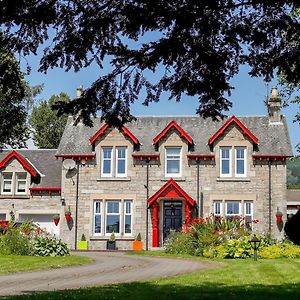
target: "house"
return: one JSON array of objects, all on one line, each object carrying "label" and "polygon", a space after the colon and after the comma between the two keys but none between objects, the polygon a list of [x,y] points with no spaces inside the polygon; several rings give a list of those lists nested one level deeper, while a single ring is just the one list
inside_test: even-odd
[{"label": "house", "polygon": [[[162,246],[171,230],[178,230],[189,225],[194,216],[207,216],[212,214],[229,218],[236,216],[243,216],[247,225],[260,232],[271,231],[274,237],[282,237],[281,228],[277,227],[275,215],[278,209],[286,215],[287,206],[286,173],[286,159],[292,155],[286,120],[282,115],[276,89],[272,89],[272,96],[268,102],[268,116],[238,117],[233,116],[219,122],[194,116],[176,117],[140,117],[119,129],[109,127],[97,118],[93,119],[93,127],[87,127],[80,123],[75,126],[70,116],[56,154],[56,163],[61,165],[61,195],[43,194],[37,195],[41,204],[50,205],[51,200],[57,201],[52,212],[60,212],[59,234],[73,249],[83,233],[87,237],[90,249],[105,249],[107,240],[114,231],[118,249],[130,249],[135,236],[141,232],[145,248]],[[63,217],[64,210],[71,208],[72,218],[68,223]],[[48,172],[37,165],[33,168],[44,174]],[[252,224],[253,219],[258,219],[260,223]],[[31,201],[32,195],[26,203]],[[33,167],[34,161],[29,165]]]}]

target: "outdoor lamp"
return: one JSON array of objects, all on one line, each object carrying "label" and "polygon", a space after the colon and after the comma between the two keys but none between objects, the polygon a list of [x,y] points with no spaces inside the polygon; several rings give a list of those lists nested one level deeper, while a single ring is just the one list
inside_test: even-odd
[{"label": "outdoor lamp", "polygon": [[257,251],[261,243],[261,240],[258,239],[255,234],[254,234],[253,238],[249,240],[249,242],[254,251],[254,261],[257,261]]}]

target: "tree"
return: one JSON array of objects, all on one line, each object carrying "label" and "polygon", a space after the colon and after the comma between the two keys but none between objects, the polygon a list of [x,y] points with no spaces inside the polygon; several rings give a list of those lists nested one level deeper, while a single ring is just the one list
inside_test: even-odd
[{"label": "tree", "polygon": [[54,149],[58,147],[67,119],[66,113],[58,117],[56,111],[52,109],[53,104],[58,101],[67,103],[71,100],[68,95],[64,93],[60,93],[59,95],[54,95],[47,101],[42,101],[38,106],[33,108],[29,121],[33,129],[33,137],[34,143],[37,147],[42,148]]},{"label": "tree", "polygon": [[[295,38],[299,40],[299,18],[292,13],[299,8],[299,0],[137,0],[38,0],[2,0],[0,18],[5,37],[5,43],[12,52],[16,51],[24,54],[35,53],[41,45],[47,43],[40,64],[40,71],[45,72],[50,68],[59,67],[77,71],[96,62],[101,69],[104,62],[110,61],[112,70],[99,77],[84,93],[82,97],[69,103],[59,103],[56,107],[60,112],[66,111],[83,118],[86,124],[90,124],[89,117],[99,111],[103,119],[114,125],[119,125],[134,118],[130,112],[130,105],[137,100],[143,89],[146,93],[143,104],[147,105],[153,101],[158,101],[162,92],[169,92],[171,97],[179,102],[183,93],[200,98],[197,113],[204,117],[221,118],[231,105],[228,99],[233,88],[230,84],[230,79],[237,73],[241,64],[249,64],[251,76],[263,76],[266,81],[272,80],[275,72],[285,74],[287,80],[292,84],[299,83],[299,62],[299,43],[291,43]],[[147,76],[147,71],[155,72],[159,68],[164,70],[163,74],[156,73],[157,82],[150,82]]]},{"label": "tree", "polygon": [[26,122],[27,114],[24,99],[26,95],[27,84],[23,79],[23,75],[20,70],[19,65],[14,56],[1,45],[1,31],[0,34],[0,149],[7,147],[5,146],[20,147],[24,147],[25,143],[29,136],[29,131]]}]

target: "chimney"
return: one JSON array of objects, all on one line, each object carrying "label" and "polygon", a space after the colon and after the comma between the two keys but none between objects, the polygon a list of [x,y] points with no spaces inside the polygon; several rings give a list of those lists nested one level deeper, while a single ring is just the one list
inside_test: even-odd
[{"label": "chimney", "polygon": [[269,99],[267,104],[268,108],[269,121],[272,123],[274,123],[281,122],[282,120],[281,103],[281,100],[278,95],[278,92],[276,87],[272,87],[271,93],[271,97]]},{"label": "chimney", "polygon": [[83,87],[81,84],[76,90],[76,97],[77,99],[81,97],[83,93]]}]

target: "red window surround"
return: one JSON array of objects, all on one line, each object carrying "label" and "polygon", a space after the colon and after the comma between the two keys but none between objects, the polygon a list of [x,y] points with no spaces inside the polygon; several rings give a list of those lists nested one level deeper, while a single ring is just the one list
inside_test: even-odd
[{"label": "red window surround", "polygon": [[208,144],[208,145],[212,145],[215,141],[218,138],[223,135],[225,131],[230,125],[234,123],[240,128],[244,135],[248,137],[256,145],[260,144],[256,136],[253,134],[243,125],[241,121],[240,121],[234,116],[230,117],[225,124],[209,139]]},{"label": "red window surround", "polygon": [[174,128],[179,132],[180,136],[184,139],[191,145],[193,144],[193,139],[183,130],[181,126],[176,123],[175,121],[171,121],[164,130],[159,133],[153,140],[153,145],[157,145],[158,142],[168,133],[170,129]]},{"label": "red window surround", "polygon": [[37,171],[27,162],[25,158],[23,158],[20,154],[15,151],[13,151],[3,159],[0,163],[0,169],[5,168],[8,163],[10,160],[14,158],[18,160],[21,165],[34,177],[37,177],[38,175]]},{"label": "red window surround", "polygon": [[[90,143],[93,144],[94,144],[97,139],[106,132],[106,131],[110,126],[108,124],[104,124],[90,139]],[[139,145],[140,143],[138,139],[124,126],[122,126],[120,130],[122,131],[125,136],[129,137],[134,144]]]}]

